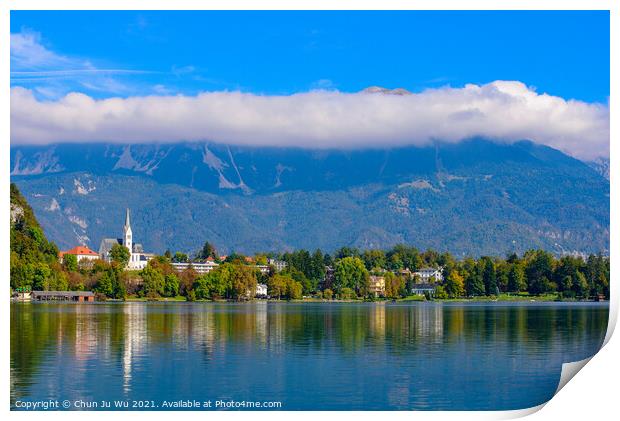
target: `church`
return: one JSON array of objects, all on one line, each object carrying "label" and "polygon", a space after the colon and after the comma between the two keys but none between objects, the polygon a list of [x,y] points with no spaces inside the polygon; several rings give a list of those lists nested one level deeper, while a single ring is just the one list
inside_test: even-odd
[{"label": "church", "polygon": [[110,251],[115,244],[119,244],[126,247],[130,253],[129,261],[126,269],[131,270],[140,270],[145,268],[149,260],[153,257],[153,253],[145,253],[141,244],[139,243],[133,243],[131,226],[130,223],[130,213],[129,209],[126,209],[126,213],[125,224],[123,228],[123,238],[105,238],[101,241],[99,249],[99,256],[104,260],[108,262],[111,261]]}]

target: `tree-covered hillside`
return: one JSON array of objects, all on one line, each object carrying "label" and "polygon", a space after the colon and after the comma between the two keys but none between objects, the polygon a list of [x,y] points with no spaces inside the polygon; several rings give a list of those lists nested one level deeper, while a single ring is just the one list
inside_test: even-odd
[{"label": "tree-covered hillside", "polygon": [[48,241],[30,206],[20,192],[16,185],[12,183],[10,187],[10,252],[10,279],[12,288],[29,288],[36,290],[62,289],[66,286],[67,278],[61,273],[58,261],[58,249],[54,243]]}]

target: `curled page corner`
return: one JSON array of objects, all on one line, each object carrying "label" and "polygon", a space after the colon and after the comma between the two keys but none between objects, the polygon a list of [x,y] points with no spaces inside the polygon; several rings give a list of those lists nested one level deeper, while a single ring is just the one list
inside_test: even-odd
[{"label": "curled page corner", "polygon": [[588,358],[578,361],[566,363],[562,364],[562,368],[560,380],[557,388],[554,394],[554,396],[584,367],[592,358],[593,356]]},{"label": "curled page corner", "polygon": [[494,413],[494,419],[505,420],[516,419],[525,417],[535,413],[542,409],[548,402],[543,403],[532,407],[521,409],[514,410],[502,411],[498,413]]},{"label": "curled page corner", "polygon": [[614,332],[617,321],[618,315],[618,296],[612,293],[609,301],[608,326],[607,331],[601,348],[605,346],[609,341]]}]

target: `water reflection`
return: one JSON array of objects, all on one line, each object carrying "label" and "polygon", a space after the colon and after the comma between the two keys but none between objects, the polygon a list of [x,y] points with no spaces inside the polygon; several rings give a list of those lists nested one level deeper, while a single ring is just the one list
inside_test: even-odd
[{"label": "water reflection", "polygon": [[244,304],[189,303],[137,303],[85,305],[16,303],[11,306],[11,403],[18,399],[164,399],[217,398],[282,400],[285,409],[503,409],[536,405],[549,398],[557,386],[562,362],[584,359],[597,351],[605,335],[608,307],[600,304],[560,304],[476,305],[420,303],[412,304],[375,303],[369,304],[295,304],[259,302]]}]

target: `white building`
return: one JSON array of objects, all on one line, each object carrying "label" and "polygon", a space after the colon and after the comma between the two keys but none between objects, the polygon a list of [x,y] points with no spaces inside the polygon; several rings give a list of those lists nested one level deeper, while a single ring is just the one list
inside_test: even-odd
[{"label": "white building", "polygon": [[257,283],[256,292],[255,296],[261,298],[265,297],[265,299],[268,295],[268,289],[266,284]]},{"label": "white building", "polygon": [[280,272],[286,268],[287,267],[287,263],[285,261],[269,258],[268,260],[268,264],[272,266],[274,266],[276,272]]},{"label": "white building", "polygon": [[417,271],[412,274],[419,276],[419,283],[424,283],[439,282],[443,281],[442,268],[424,268]]},{"label": "white building", "polygon": [[115,244],[119,244],[126,247],[130,253],[130,257],[127,265],[127,269],[132,270],[140,270],[145,268],[149,260],[153,257],[153,253],[145,253],[141,244],[133,242],[131,226],[130,225],[130,214],[129,209],[126,209],[126,217],[125,224],[123,228],[123,237],[119,239],[109,238],[104,238],[101,242],[99,250],[99,254],[102,259],[110,262],[111,260],[110,251]]},{"label": "white building", "polygon": [[259,270],[261,274],[267,274],[269,273],[270,267],[267,265],[256,265],[255,267]]},{"label": "white building", "polygon": [[191,266],[199,274],[203,274],[208,273],[219,266],[216,262],[208,261],[204,263],[172,263],[172,265],[179,273],[185,270]]}]

